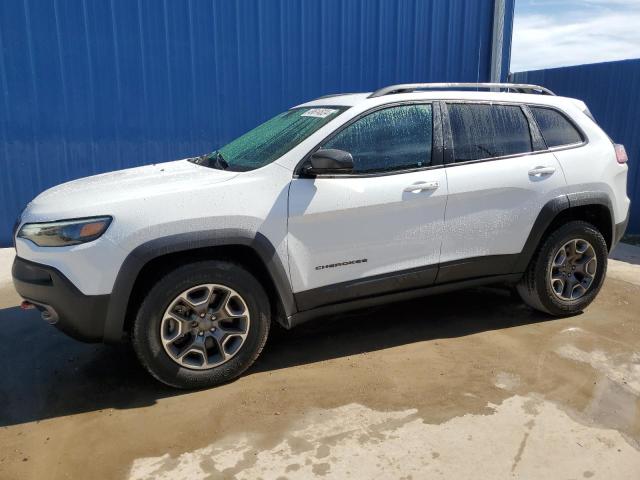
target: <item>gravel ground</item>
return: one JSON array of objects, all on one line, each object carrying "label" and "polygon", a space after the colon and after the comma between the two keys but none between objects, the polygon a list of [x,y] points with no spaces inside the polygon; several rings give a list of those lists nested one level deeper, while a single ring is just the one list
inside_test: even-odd
[{"label": "gravel ground", "polygon": [[270,339],[261,358],[245,376],[229,384],[205,391],[181,392],[162,387],[146,375],[127,346],[88,345],[75,342],[43,323],[35,312],[16,309],[19,299],[8,282],[12,250],[0,250],[0,479],[117,478],[123,479],[312,478],[527,478],[567,478],[639,479],[640,471],[640,248],[622,244],[613,255],[604,289],[584,314],[556,320],[525,308],[507,289],[480,288],[392,305],[313,323]]}]

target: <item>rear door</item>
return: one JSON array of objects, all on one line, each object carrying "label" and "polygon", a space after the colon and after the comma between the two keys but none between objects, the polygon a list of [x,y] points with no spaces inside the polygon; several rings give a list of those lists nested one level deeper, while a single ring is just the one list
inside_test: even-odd
[{"label": "rear door", "polygon": [[319,147],[345,150],[352,154],[355,168],[353,174],[294,178],[291,183],[289,197],[289,232],[288,243],[292,285],[299,308],[305,310],[316,306],[394,290],[403,290],[434,283],[439,259],[447,191],[446,175],[441,161],[442,137],[438,122],[434,122],[434,110],[431,104],[407,104],[387,107],[365,114],[344,128]]},{"label": "rear door", "polygon": [[438,283],[456,280],[511,272],[517,254],[521,252],[535,220],[544,204],[560,194],[566,183],[563,172],[553,153],[548,153],[527,107],[513,104],[465,103],[447,102],[446,107],[449,123],[445,128],[450,150],[446,166],[449,189],[449,196],[446,211],[441,258],[441,267],[437,279]]}]

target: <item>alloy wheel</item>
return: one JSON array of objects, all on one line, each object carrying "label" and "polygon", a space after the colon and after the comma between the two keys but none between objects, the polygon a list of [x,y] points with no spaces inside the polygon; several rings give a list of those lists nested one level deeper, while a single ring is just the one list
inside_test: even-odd
[{"label": "alloy wheel", "polygon": [[583,239],[572,239],[559,248],[553,258],[549,278],[551,288],[555,295],[562,300],[567,301],[572,301],[580,298],[587,293],[594,281],[597,269],[597,260],[594,248],[589,242]]},{"label": "alloy wheel", "polygon": [[250,314],[246,302],[235,290],[221,284],[202,284],[186,290],[171,301],[163,316],[160,326],[160,336],[164,349],[171,359],[179,365],[190,369],[203,370],[214,368],[230,360],[239,352],[247,337],[250,325]]}]

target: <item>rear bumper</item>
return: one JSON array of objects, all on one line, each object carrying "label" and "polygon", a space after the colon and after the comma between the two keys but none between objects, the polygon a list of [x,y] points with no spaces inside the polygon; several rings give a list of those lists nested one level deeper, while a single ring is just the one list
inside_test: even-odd
[{"label": "rear bumper", "polygon": [[611,250],[617,245],[623,236],[627,228],[629,220],[629,216],[630,210],[628,210],[627,215],[624,221],[619,223],[615,225],[614,232],[614,236],[612,245]]},{"label": "rear bumper", "polygon": [[87,342],[98,342],[103,341],[105,322],[110,295],[85,295],[57,269],[49,266],[32,262],[16,257],[12,269],[13,283],[18,293],[25,299],[36,305],[40,310],[48,312],[48,321],[62,331],[75,339]]}]

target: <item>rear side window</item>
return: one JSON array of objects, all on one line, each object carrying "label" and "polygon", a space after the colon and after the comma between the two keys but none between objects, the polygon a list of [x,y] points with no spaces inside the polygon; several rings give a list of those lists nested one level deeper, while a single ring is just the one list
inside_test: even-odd
[{"label": "rear side window", "polygon": [[368,114],[347,127],[326,143],[322,148],[343,150],[352,154],[354,162],[354,173],[367,173],[386,172],[419,168],[427,166],[431,163],[433,119],[431,104],[420,104],[391,107]]},{"label": "rear side window", "polygon": [[563,114],[553,109],[531,106],[530,109],[537,123],[543,137],[546,143],[549,148],[554,147],[579,143],[583,141],[582,136]]},{"label": "rear side window", "polygon": [[519,106],[503,105],[471,104],[448,104],[448,108],[454,147],[454,158],[456,162],[462,162],[532,152],[531,136],[527,119]]}]

